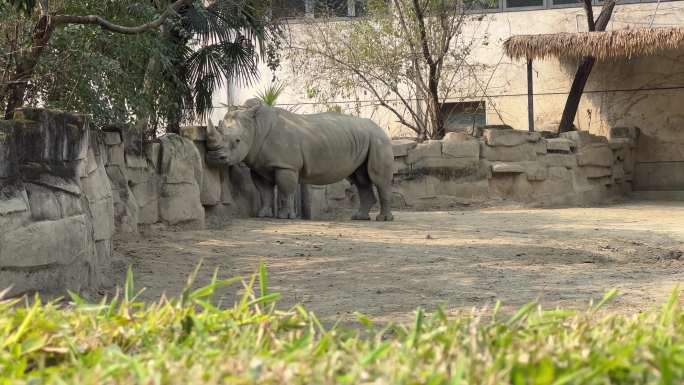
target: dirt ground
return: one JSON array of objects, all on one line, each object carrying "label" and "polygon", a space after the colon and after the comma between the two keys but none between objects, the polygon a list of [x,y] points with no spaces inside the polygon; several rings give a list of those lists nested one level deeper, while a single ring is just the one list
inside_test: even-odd
[{"label": "dirt ground", "polygon": [[[355,319],[353,312],[360,311],[379,321],[407,321],[418,305],[430,310],[441,304],[451,311],[491,306],[499,298],[508,312],[534,299],[547,308],[559,306],[582,308],[592,299],[597,300],[610,288],[619,288],[621,296],[611,304],[612,309],[628,313],[651,309],[663,303],[673,287],[684,280],[684,202],[666,203],[630,202],[607,207],[558,209],[495,208],[442,212],[397,212],[393,223],[338,221],[300,221],[244,219],[235,220],[220,229],[200,231],[149,230],[139,239],[118,240],[116,249],[133,268],[137,287],[147,287],[143,297],[148,300],[156,300],[164,293],[171,296],[178,295],[191,271],[203,258],[198,284],[207,283],[217,266],[223,278],[254,273],[261,258],[269,269],[271,290],[282,293],[281,305],[285,308],[300,302],[327,321]],[[237,286],[220,292],[223,303],[233,304]]]}]

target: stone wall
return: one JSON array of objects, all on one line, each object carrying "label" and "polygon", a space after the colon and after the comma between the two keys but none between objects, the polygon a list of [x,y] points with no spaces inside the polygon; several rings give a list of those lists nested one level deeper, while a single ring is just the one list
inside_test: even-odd
[{"label": "stone wall", "polygon": [[187,229],[204,229],[209,221],[216,224],[230,218],[251,216],[257,208],[256,194],[247,169],[243,165],[222,169],[209,167],[205,160],[205,139],[206,131],[204,127],[184,127],[180,135],[168,134],[159,138],[154,142],[143,145],[141,140],[131,135],[125,128],[112,126],[104,128],[102,134],[105,139],[104,151],[107,155],[104,164],[113,189],[116,229],[118,233],[136,233],[146,225],[159,224]]},{"label": "stone wall", "polygon": [[[612,129],[610,139],[581,131],[562,134],[556,138],[543,138],[551,135],[545,133],[520,131],[504,127],[477,130],[469,135],[461,133],[450,133],[442,140],[430,140],[420,143],[409,140],[393,140],[395,160],[394,193],[393,205],[397,208],[408,208],[416,210],[443,209],[467,203],[495,200],[508,200],[536,206],[569,206],[597,204],[630,191],[634,167],[634,151],[638,134],[636,129]],[[314,217],[334,215],[339,210],[352,208],[357,198],[353,187],[345,181],[330,186],[312,186],[312,209]]]},{"label": "stone wall", "polygon": [[114,208],[113,191],[104,168],[99,135],[93,135],[84,116],[43,110],[25,109],[18,112],[14,121],[0,121],[0,288],[12,287],[10,295],[33,291],[55,292],[67,287],[74,290],[102,284],[105,278],[104,269],[111,257],[114,228]]},{"label": "stone wall", "polygon": [[136,234],[145,226],[156,224],[192,229],[205,229],[207,219],[215,223],[237,216],[246,217],[254,213],[259,203],[248,170],[240,165],[222,170],[208,167],[204,159],[204,129],[200,127],[188,127],[183,130],[184,136],[169,134],[143,145],[142,140],[124,127],[112,126],[96,129],[89,127],[87,120],[83,115],[37,109],[24,109],[17,113],[15,121],[0,121],[0,290],[11,286],[10,296],[33,291],[62,294],[65,288],[77,291],[107,284],[113,254],[112,241],[115,235]]},{"label": "stone wall", "polygon": [[[36,109],[25,109],[18,112],[12,121],[0,121],[0,290],[12,286],[9,296],[38,291],[49,294],[62,294],[65,288],[76,291],[108,284],[113,254],[112,240],[116,234],[137,234],[143,226],[157,224],[196,229],[205,228],[205,208],[214,209],[220,205],[225,209],[215,211],[221,213],[223,218],[238,215],[248,216],[256,204],[248,201],[249,191],[244,180],[245,170],[238,168],[221,171],[206,168],[202,155],[203,145],[177,135],[167,135],[143,146],[142,141],[125,128],[113,126],[93,130],[83,115]],[[236,202],[246,202],[247,209],[240,211]],[[230,177],[237,181],[237,187],[233,187]]]}]

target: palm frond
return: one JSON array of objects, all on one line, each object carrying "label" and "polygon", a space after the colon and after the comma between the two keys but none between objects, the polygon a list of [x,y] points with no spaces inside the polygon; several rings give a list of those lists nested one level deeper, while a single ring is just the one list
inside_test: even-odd
[{"label": "palm frond", "polygon": [[273,83],[257,93],[256,97],[260,100],[265,104],[272,107],[276,106],[277,101],[280,96],[284,91],[286,87],[286,84],[281,82],[275,82]]},{"label": "palm frond", "polygon": [[189,100],[184,103],[186,108],[190,106],[196,116],[205,117],[212,107],[212,94],[229,82],[242,86],[250,84],[258,78],[258,66],[260,58],[266,57],[266,42],[270,37],[271,30],[262,8],[264,3],[258,0],[216,0],[205,6],[202,2],[195,2],[193,6],[184,10],[181,17],[175,27],[176,33],[181,36],[191,36],[192,51],[183,52],[182,75],[183,79],[189,86]]}]

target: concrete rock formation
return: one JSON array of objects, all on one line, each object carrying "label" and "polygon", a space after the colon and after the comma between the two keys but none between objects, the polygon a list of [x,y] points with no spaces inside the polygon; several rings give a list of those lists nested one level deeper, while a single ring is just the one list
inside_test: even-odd
[{"label": "concrete rock formation", "polygon": [[13,121],[0,121],[0,153],[4,157],[0,183],[0,288],[11,287],[10,295],[33,291],[57,292],[66,287],[76,290],[102,284],[105,280],[106,261],[111,260],[114,212],[112,191],[101,160],[96,157],[97,140],[92,139],[86,116],[36,109],[24,109],[17,112]]},{"label": "concrete rock formation", "polygon": [[34,291],[59,294],[66,288],[77,291],[107,284],[112,261],[112,239],[115,233],[137,233],[140,226],[158,223],[196,228],[204,228],[205,216],[201,193],[205,171],[198,147],[192,141],[177,135],[167,135],[145,146],[123,127],[107,126],[106,131],[91,129],[85,116],[57,111],[37,109],[24,109],[17,112],[13,121],[0,121],[0,290],[11,286],[10,296]]},{"label": "concrete rock formation", "polygon": [[[630,191],[634,166],[633,153],[638,134],[638,129],[621,129],[624,136],[608,139],[580,131],[563,134],[560,138],[545,138],[538,133],[514,130],[505,126],[476,129],[471,135],[450,132],[441,140],[431,140],[421,143],[405,140],[394,141],[394,206],[398,208],[425,209],[443,209],[477,201],[496,200],[509,200],[539,206],[554,206],[595,204]],[[330,199],[330,192],[339,189],[334,185],[319,188],[312,194],[314,217],[326,216],[349,207],[354,196],[351,192],[346,199]]]}]

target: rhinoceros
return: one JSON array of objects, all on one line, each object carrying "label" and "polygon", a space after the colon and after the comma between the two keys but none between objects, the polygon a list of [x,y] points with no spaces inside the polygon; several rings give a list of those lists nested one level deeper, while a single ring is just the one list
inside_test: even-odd
[{"label": "rhinoceros", "polygon": [[393,154],[391,142],[386,133],[371,120],[335,113],[326,113],[302,115],[251,101],[244,108],[228,112],[217,128],[209,120],[207,131],[207,161],[214,164],[233,165],[243,162],[250,168],[253,180],[260,194],[262,205],[258,212],[257,217],[272,217],[274,186],[278,186],[278,218],[295,218],[294,195],[298,183],[321,185],[331,184],[347,178],[358,188],[360,207],[353,220],[370,220],[369,211],[377,202],[373,189],[375,184],[380,200],[381,209],[376,221],[392,221],[393,217],[390,207],[393,170]]}]

